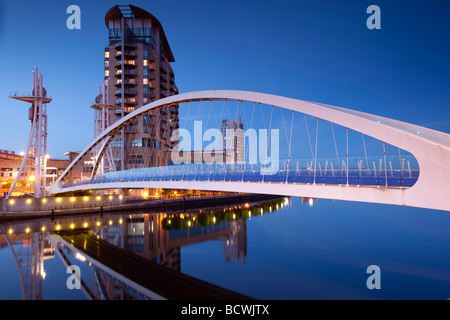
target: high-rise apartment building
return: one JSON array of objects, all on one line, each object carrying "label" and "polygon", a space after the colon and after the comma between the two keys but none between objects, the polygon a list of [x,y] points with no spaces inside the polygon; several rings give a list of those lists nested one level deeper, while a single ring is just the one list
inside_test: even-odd
[{"label": "high-rise apartment building", "polygon": [[[161,24],[154,16],[142,9],[132,5],[116,5],[109,10],[105,17],[105,22],[109,32],[109,41],[104,53],[104,80],[110,79],[107,89],[108,104],[118,108],[109,111],[110,120],[111,124],[140,107],[158,99],[173,95],[178,94],[174,73],[171,64],[175,60]],[[172,132],[179,127],[178,106],[174,105],[150,112],[129,124],[111,143],[111,148],[116,169],[121,170],[143,167],[167,165],[170,152],[169,151],[176,142],[171,140]]]}]

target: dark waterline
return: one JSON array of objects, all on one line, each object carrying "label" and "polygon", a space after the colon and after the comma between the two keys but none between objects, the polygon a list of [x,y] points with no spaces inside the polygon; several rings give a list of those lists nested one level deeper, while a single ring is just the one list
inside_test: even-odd
[{"label": "dark waterline", "polygon": [[[450,216],[444,212],[404,207],[322,200],[310,204],[296,197],[255,208],[231,208],[221,214],[190,213],[189,217],[169,214],[149,214],[146,221],[141,215],[92,216],[89,221],[89,228],[97,235],[112,243],[124,246],[116,232],[120,229],[120,220],[126,221],[128,232],[126,248],[142,254],[147,251],[146,258],[182,273],[244,295],[258,299],[450,299],[450,250],[447,245],[450,239]],[[66,285],[67,277],[66,268],[58,254],[54,253],[53,257],[44,261],[45,278],[42,282],[42,299],[87,299],[86,294],[81,290],[69,290]],[[2,234],[0,252],[1,280],[0,299],[22,299],[21,287],[18,270],[11,251]],[[171,238],[164,243],[173,243],[179,239],[186,244],[162,257],[150,249],[149,235],[156,235],[157,220],[159,231]],[[18,225],[3,226],[4,233],[13,228],[13,234],[8,236],[15,250],[18,254],[30,245],[26,231],[26,223]],[[369,290],[365,284],[369,275],[365,272],[369,265],[379,265],[381,272],[381,290]],[[72,256],[70,260],[80,265],[83,278],[87,283],[92,281],[91,268]],[[59,222],[46,222],[47,232]],[[156,237],[151,242],[155,247],[162,238]],[[185,241],[187,228],[193,241]],[[149,228],[146,238],[141,235],[145,228]],[[69,228],[71,222],[66,219],[63,223]],[[217,233],[221,224],[223,233]],[[100,220],[103,226],[95,227]],[[247,210],[253,212],[249,218]]]}]

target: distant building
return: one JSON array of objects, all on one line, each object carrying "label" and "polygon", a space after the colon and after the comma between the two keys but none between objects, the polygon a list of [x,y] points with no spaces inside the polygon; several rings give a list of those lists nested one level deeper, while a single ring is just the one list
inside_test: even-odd
[{"label": "distant building", "polygon": [[222,120],[222,123],[219,129],[221,131],[223,139],[223,149],[226,153],[226,163],[244,163],[245,159],[244,146],[244,127],[240,117],[239,117],[238,121],[226,119],[227,120]]},{"label": "distant building", "polygon": [[[17,154],[16,152],[9,150],[0,150],[0,196],[5,196],[5,193],[9,192],[11,186],[19,171],[23,158],[23,154]],[[47,159],[47,181],[55,181],[64,171],[68,166],[70,164],[70,160]],[[13,194],[14,196],[23,195],[23,193],[16,193],[18,194]],[[33,178],[30,176],[29,178],[31,183]],[[24,177],[25,179],[28,177]]]}]

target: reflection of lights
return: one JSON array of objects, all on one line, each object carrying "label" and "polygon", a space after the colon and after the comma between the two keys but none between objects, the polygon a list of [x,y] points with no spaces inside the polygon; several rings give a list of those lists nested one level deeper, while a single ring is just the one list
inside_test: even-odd
[{"label": "reflection of lights", "polygon": [[309,198],[308,202],[309,206],[311,206],[312,207],[314,203],[314,202],[313,198]]},{"label": "reflection of lights", "polygon": [[83,262],[87,261],[86,260],[86,257],[81,254],[78,252],[76,253],[75,254],[75,258],[80,261]]},{"label": "reflection of lights", "polygon": [[43,280],[45,280],[46,274],[45,270],[43,268],[40,272],[40,274]]},{"label": "reflection of lights", "polygon": [[171,224],[171,220],[169,218],[168,222],[169,226]]},{"label": "reflection of lights", "polygon": [[190,228],[191,225],[191,221],[188,221],[188,225]]},{"label": "reflection of lights", "polygon": [[270,205],[269,210],[271,213],[272,211],[272,207]]},{"label": "reflection of lights", "polygon": [[216,223],[216,217],[213,217],[213,223]]},{"label": "reflection of lights", "polygon": [[250,210],[248,213],[248,214],[250,218],[252,214]]},{"label": "reflection of lights", "polygon": [[262,207],[260,211],[261,215],[263,214],[263,210]]},{"label": "reflection of lights", "polygon": [[289,200],[286,196],[286,198],[284,198],[284,204],[287,205],[289,204]]},{"label": "reflection of lights", "polygon": [[236,219],[236,215],[234,213],[233,215],[233,219]]}]

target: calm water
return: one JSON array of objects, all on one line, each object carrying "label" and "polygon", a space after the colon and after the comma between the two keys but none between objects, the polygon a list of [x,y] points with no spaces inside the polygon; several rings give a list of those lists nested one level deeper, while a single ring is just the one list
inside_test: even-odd
[{"label": "calm water", "polygon": [[[450,215],[445,212],[403,207],[322,200],[312,203],[305,202],[297,197],[248,207],[239,207],[178,214],[171,213],[103,216],[90,216],[50,221],[46,220],[1,226],[0,247],[0,299],[23,299],[22,288],[26,289],[25,294],[32,292],[42,299],[88,299],[87,290],[68,290],[66,283],[69,276],[62,257],[66,256],[71,263],[80,266],[81,277],[91,292],[101,299],[107,283],[115,283],[114,293],[109,293],[109,298],[141,297],[126,284],[101,270],[87,257],[78,255],[68,246],[62,247],[62,256],[48,240],[55,231],[82,228],[89,229],[92,235],[171,269],[257,299],[449,299],[450,293]],[[41,244],[41,268],[45,277],[39,275],[33,290],[33,276],[26,276],[33,264],[31,253],[37,242]],[[378,265],[381,270],[381,290],[369,290],[365,284],[369,275],[365,272],[369,265]],[[22,287],[19,269],[24,276]],[[46,231],[39,231],[44,226]]]}]

